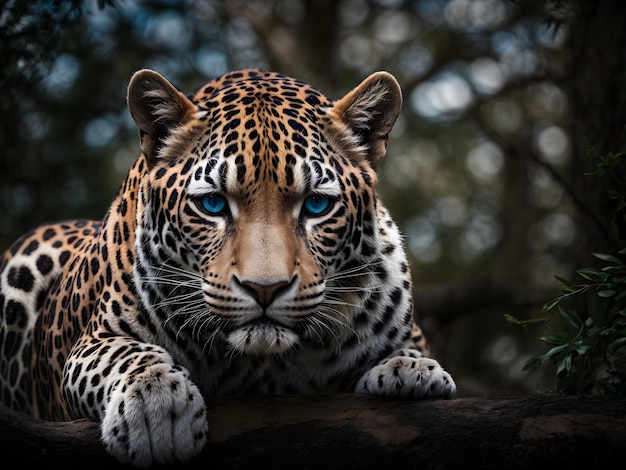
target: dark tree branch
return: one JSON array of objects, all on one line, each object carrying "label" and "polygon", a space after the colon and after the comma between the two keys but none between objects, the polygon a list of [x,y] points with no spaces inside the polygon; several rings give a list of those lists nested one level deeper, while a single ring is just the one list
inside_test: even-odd
[{"label": "dark tree branch", "polygon": [[[468,398],[418,401],[386,400],[360,395],[300,396],[242,398],[222,398],[213,402],[209,408],[210,443],[200,456],[182,467],[186,468],[237,469],[243,468],[302,469],[392,468],[488,469],[545,467],[566,468],[607,468],[622,458],[626,449],[626,398],[611,398],[592,396],[559,397],[555,396],[525,396],[505,398]],[[42,463],[53,468],[125,468],[107,455],[99,441],[97,423],[86,420],[64,423],[40,422],[14,412],[1,405],[0,410],[0,449],[6,462],[15,457],[23,467]]]}]

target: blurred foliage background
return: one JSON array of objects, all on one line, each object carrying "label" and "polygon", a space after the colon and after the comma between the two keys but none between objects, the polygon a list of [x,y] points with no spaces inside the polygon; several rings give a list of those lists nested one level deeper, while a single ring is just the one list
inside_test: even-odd
[{"label": "blurred foliage background", "polygon": [[0,250],[5,250],[18,235],[44,221],[78,217],[101,218],[139,151],[137,132],[125,106],[125,89],[132,73],[141,68],[154,68],[187,92],[234,68],[257,67],[283,72],[311,83],[331,98],[339,98],[370,73],[383,69],[395,74],[402,86],[406,105],[391,137],[388,156],[380,166],[380,193],[404,232],[414,274],[417,316],[433,344],[433,352],[457,380],[460,396],[528,393],[553,387],[547,374],[521,371],[525,361],[546,349],[535,330],[531,333],[502,320],[505,313],[527,320],[541,315],[541,306],[559,293],[555,275],[572,279],[577,268],[594,264],[593,252],[616,252],[620,242],[609,195],[616,178],[589,178],[596,165],[585,151],[585,138],[601,154],[623,150],[621,134],[625,119],[626,4],[618,0],[595,2],[583,0],[259,0],[253,1],[131,0],[5,0],[0,7]]}]

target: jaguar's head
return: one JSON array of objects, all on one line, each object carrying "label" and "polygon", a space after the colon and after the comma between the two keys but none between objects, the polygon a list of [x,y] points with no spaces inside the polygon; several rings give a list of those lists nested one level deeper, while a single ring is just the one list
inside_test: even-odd
[{"label": "jaguar's head", "polygon": [[233,72],[203,86],[192,98],[186,97],[155,71],[143,70],[133,75],[128,92],[129,109],[140,130],[144,164],[139,202],[135,272],[137,286],[144,302],[174,334],[187,334],[209,347],[222,338],[237,352],[256,354],[282,353],[306,337],[322,340],[348,332],[351,317],[363,290],[376,288],[376,263],[380,261],[377,217],[376,166],[385,153],[387,137],[399,113],[402,99],[397,81],[387,72],[376,72],[335,103],[305,83],[279,74],[252,70]]}]

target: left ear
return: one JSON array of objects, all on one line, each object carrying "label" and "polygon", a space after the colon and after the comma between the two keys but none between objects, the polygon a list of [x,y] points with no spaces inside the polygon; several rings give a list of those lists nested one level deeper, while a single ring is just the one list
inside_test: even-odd
[{"label": "left ear", "polygon": [[[189,137],[184,134],[185,125],[194,121],[198,111],[196,105],[166,79],[155,71],[145,69],[137,72],[133,75],[128,86],[127,101],[130,112],[140,131],[140,141],[142,150],[150,166],[154,165],[158,158],[168,159],[169,156],[178,156],[183,150],[182,148]],[[164,147],[168,147],[169,152],[160,152]],[[178,139],[171,138],[175,133]]]},{"label": "left ear", "polygon": [[380,160],[385,156],[388,137],[399,114],[402,104],[402,95],[400,87],[393,75],[380,71],[372,74],[342,98],[336,101],[329,110],[329,115],[340,135],[338,136],[343,143],[342,147],[348,147],[350,154],[364,155],[374,169]]}]

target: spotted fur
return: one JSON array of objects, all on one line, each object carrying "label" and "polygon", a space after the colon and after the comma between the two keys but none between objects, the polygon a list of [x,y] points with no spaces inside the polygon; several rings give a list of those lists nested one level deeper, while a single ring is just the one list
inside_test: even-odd
[{"label": "spotted fur", "polygon": [[42,419],[63,420],[86,417],[100,420],[103,440],[112,455],[140,466],[188,459],[199,452],[207,440],[205,400],[216,395],[355,392],[404,397],[451,397],[456,384],[435,360],[426,357],[420,329],[414,324],[410,274],[398,228],[378,198],[376,167],[386,151],[387,138],[401,107],[401,91],[395,79],[386,72],[375,73],[334,103],[306,83],[275,73],[254,70],[234,71],[205,85],[193,96],[185,96],[155,71],[143,70],[133,76],[128,89],[128,106],[140,132],[141,153],[102,221],[70,221],[43,225],[20,238],[0,260],[0,390],[2,402]]}]

